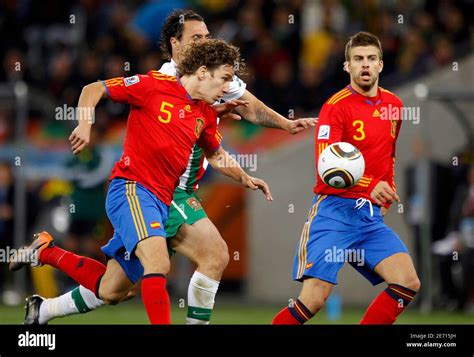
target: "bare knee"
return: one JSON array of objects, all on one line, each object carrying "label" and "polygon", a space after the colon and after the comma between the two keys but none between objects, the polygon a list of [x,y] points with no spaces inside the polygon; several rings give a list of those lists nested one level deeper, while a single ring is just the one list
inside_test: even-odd
[{"label": "bare knee", "polygon": [[406,288],[414,291],[417,292],[419,291],[421,287],[421,283],[417,275],[415,274],[416,275],[408,276],[403,278],[398,281],[391,282],[402,286]]},{"label": "bare knee", "polygon": [[144,266],[145,274],[153,274],[151,273],[167,275],[169,273],[170,269],[170,262],[169,258],[165,260],[161,260],[153,258],[147,260],[143,263],[141,264]]},{"label": "bare knee", "polygon": [[170,261],[167,247],[165,239],[162,237],[151,237],[141,241],[137,246],[135,253],[144,268],[144,274],[150,274],[154,273],[167,275],[170,270]]},{"label": "bare knee", "polygon": [[421,286],[421,282],[418,277],[418,276],[415,275],[415,276],[407,280],[405,287],[416,292],[417,292],[420,290]]},{"label": "bare knee", "polygon": [[227,245],[223,239],[219,237],[219,243],[215,245],[210,250],[209,247],[204,251],[196,257],[197,265],[202,269],[209,270],[221,274],[223,273],[229,262],[230,258]]},{"label": "bare knee", "polygon": [[326,299],[318,293],[318,294],[313,295],[310,302],[307,304],[305,304],[308,309],[313,312],[313,313],[318,311],[324,306]]},{"label": "bare knee", "polygon": [[322,281],[318,279],[309,279],[304,281],[302,290],[299,298],[302,302],[312,313],[316,313],[318,311],[323,307],[325,302],[329,296],[332,289],[332,284]]}]

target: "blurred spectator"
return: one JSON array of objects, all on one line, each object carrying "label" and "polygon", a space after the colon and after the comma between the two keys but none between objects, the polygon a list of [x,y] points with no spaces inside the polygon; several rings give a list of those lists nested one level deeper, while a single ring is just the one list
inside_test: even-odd
[{"label": "blurred spectator", "polygon": [[70,250],[79,254],[101,259],[102,256],[99,249],[101,243],[100,239],[104,237],[99,233],[104,230],[105,209],[104,205],[106,186],[110,172],[114,163],[114,158],[105,151],[99,149],[98,145],[102,140],[104,131],[100,125],[97,127],[93,127],[91,134],[91,141],[88,147],[82,151],[79,155],[73,157],[67,164],[69,170],[73,173],[75,178],[72,182],[71,205],[71,222],[68,237],[64,244]]},{"label": "blurred spectator", "polygon": [[433,55],[430,61],[431,69],[435,70],[434,69],[448,65],[452,65],[455,57],[454,49],[452,44],[446,36],[439,36],[435,41]]},{"label": "blurred spectator", "polygon": [[263,81],[269,81],[274,73],[274,69],[279,63],[284,62],[290,65],[289,61],[291,56],[290,56],[289,52],[279,47],[275,40],[271,36],[269,33],[265,33],[260,37],[260,41],[252,59],[251,57],[250,63],[258,75],[259,79]]},{"label": "blurred spectator", "polygon": [[469,32],[464,19],[463,15],[459,9],[451,5],[447,5],[444,9],[443,13],[438,17],[441,23],[444,31],[449,39],[450,42],[455,43],[461,43],[467,40],[469,35]]},{"label": "blurred spectator", "polygon": [[92,51],[88,51],[84,53],[80,62],[80,67],[81,87],[90,83],[96,81],[101,78],[101,74],[102,62],[97,53]]},{"label": "blurred spectator", "polygon": [[9,140],[13,130],[12,125],[12,115],[10,110],[2,105],[0,105],[0,145],[4,144]]},{"label": "blurred spectator", "polygon": [[398,66],[400,74],[402,74],[405,79],[411,79],[426,72],[430,56],[429,49],[425,40],[418,28],[412,27],[404,35],[402,41],[403,45],[398,57]]},{"label": "blurred spectator", "polygon": [[274,110],[286,117],[292,116],[295,117],[295,104],[300,94],[297,92],[296,83],[292,70],[291,63],[288,61],[279,61],[274,66],[270,82],[270,87],[265,91],[269,94],[265,100]]},{"label": "blurred spectator", "polygon": [[285,48],[290,56],[291,56],[294,63],[297,63],[300,48],[299,21],[299,14],[293,11],[298,9],[292,9],[288,6],[277,6],[273,14],[273,21],[271,31],[272,36],[277,42],[281,48]]},{"label": "blurred spectator", "polygon": [[[294,116],[298,117],[300,113],[315,113],[319,111],[319,109],[327,98],[327,95],[323,81],[324,77],[323,70],[319,70],[308,66],[302,66],[299,72],[299,85],[295,92],[298,93],[304,93],[304,95],[299,95],[296,100],[297,104],[297,112]],[[341,67],[339,71],[343,71]]]},{"label": "blurred spectator", "polygon": [[20,49],[16,48],[10,48],[6,53],[3,60],[3,67],[2,78],[0,78],[0,81],[11,82],[22,80],[27,80],[26,75],[27,71],[27,67],[25,58],[23,53]]},{"label": "blurred spectator", "polygon": [[[471,164],[467,172],[467,183],[459,182],[454,193],[449,218],[450,216],[449,232],[444,240],[439,242],[433,246],[433,251],[439,255],[441,280],[441,300],[442,306],[447,306],[451,308],[466,309],[471,309],[474,305],[473,296],[474,298],[474,164]],[[453,267],[457,265],[459,259],[460,260],[461,274],[461,279],[456,279],[453,272]]]},{"label": "blurred spectator", "polygon": [[[0,249],[4,250],[8,247],[9,249],[18,248],[14,246],[14,222],[15,218],[14,203],[15,195],[14,178],[12,168],[10,164],[6,162],[0,161]],[[30,234],[36,218],[37,206],[36,202],[37,202],[36,196],[29,188],[26,194],[26,206],[27,210],[26,215],[26,230],[27,234]],[[7,287],[8,279],[6,278],[12,276],[7,274],[8,264],[0,264],[0,292],[5,292]]]},{"label": "blurred spectator", "polygon": [[331,53],[333,45],[333,35],[326,27],[320,30],[309,34],[302,39],[302,46],[300,55],[301,61],[301,65],[306,66],[312,67],[318,69],[322,68],[327,64],[327,60]]},{"label": "blurred spectator", "polygon": [[454,197],[459,198],[459,202],[463,202],[459,206],[453,205],[452,211],[455,212],[459,209],[457,217],[460,217],[458,226],[463,246],[464,244],[466,250],[462,256],[463,278],[460,299],[460,309],[464,308],[469,304],[473,304],[472,297],[474,296],[473,292],[474,284],[474,164],[470,166],[468,174],[468,185],[459,188],[459,192]]},{"label": "blurred spectator", "polygon": [[[416,268],[421,280],[427,279],[431,271],[426,271],[423,264],[424,258],[429,252],[423,251],[423,239],[429,239],[426,246],[430,247],[433,242],[443,238],[446,232],[448,221],[447,219],[449,210],[450,192],[445,188],[449,187],[449,173],[448,169],[430,158],[430,154],[426,144],[422,138],[418,137],[413,141],[413,164],[407,168],[405,185],[406,189],[405,196],[407,200],[407,220],[413,231],[415,253],[414,255]],[[451,269],[443,265],[442,269]]]},{"label": "blurred spectator", "polygon": [[231,39],[235,44],[241,48],[242,57],[247,60],[252,57],[253,53],[257,47],[258,43],[265,31],[265,27],[260,14],[260,10],[257,3],[252,4],[250,3],[240,9],[238,16],[238,30],[234,39]]},{"label": "blurred spectator", "polygon": [[[0,249],[4,251],[9,248],[13,248],[14,201],[14,190],[12,172],[9,164],[5,162],[0,162]],[[4,292],[7,288],[6,279],[9,275],[7,275],[8,265],[3,262],[0,265],[0,292]]]}]

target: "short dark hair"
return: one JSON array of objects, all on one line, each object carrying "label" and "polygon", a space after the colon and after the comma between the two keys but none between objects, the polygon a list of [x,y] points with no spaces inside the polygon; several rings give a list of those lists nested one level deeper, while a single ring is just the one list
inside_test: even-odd
[{"label": "short dark hair", "polygon": [[229,65],[234,67],[235,74],[239,74],[243,72],[244,68],[244,64],[241,58],[239,48],[229,44],[223,40],[219,39],[205,39],[205,40],[189,43],[180,55],[180,63],[178,64],[177,71],[180,76],[194,73],[202,66],[206,66],[210,72],[222,65]]},{"label": "short dark hair", "polygon": [[359,32],[350,38],[345,47],[345,58],[347,62],[351,58],[349,53],[351,48],[355,47],[364,46],[374,46],[378,48],[380,53],[380,59],[382,59],[383,54],[382,47],[381,43],[378,37],[368,32]]},{"label": "short dark hair", "polygon": [[173,37],[177,38],[178,40],[181,39],[184,27],[184,23],[187,21],[194,20],[204,22],[204,18],[192,10],[174,10],[166,19],[161,31],[160,47],[163,55],[163,58],[168,59],[172,59],[172,48],[170,40]]}]

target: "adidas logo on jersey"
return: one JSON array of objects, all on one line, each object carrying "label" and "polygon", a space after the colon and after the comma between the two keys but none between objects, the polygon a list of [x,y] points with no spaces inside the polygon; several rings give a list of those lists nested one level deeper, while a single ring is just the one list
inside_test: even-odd
[{"label": "adidas logo on jersey", "polygon": [[376,108],[375,111],[374,111],[372,116],[375,117],[380,117],[380,113]]}]

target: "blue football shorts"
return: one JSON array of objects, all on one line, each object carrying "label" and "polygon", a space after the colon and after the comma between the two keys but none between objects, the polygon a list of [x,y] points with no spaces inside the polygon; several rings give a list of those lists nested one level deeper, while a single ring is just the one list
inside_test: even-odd
[{"label": "blue football shorts", "polygon": [[375,266],[384,259],[398,253],[408,253],[406,246],[394,231],[383,222],[380,207],[363,198],[355,199],[343,198],[336,196],[316,195],[312,205],[299,242],[297,246],[293,269],[293,280],[302,281],[308,278],[316,278],[337,285],[337,274],[346,261],[374,285],[378,284],[384,280],[374,272]]},{"label": "blue football shorts", "polygon": [[158,199],[154,194],[138,182],[118,178],[111,180],[107,194],[106,203],[106,212],[110,221],[114,228],[114,232],[113,236],[106,245],[101,248],[108,259],[113,258],[119,263],[124,270],[128,278],[135,284],[143,275],[144,270],[139,260],[134,253],[136,247],[139,242],[149,237],[156,236],[167,237],[164,228],[168,215],[169,207]]}]

